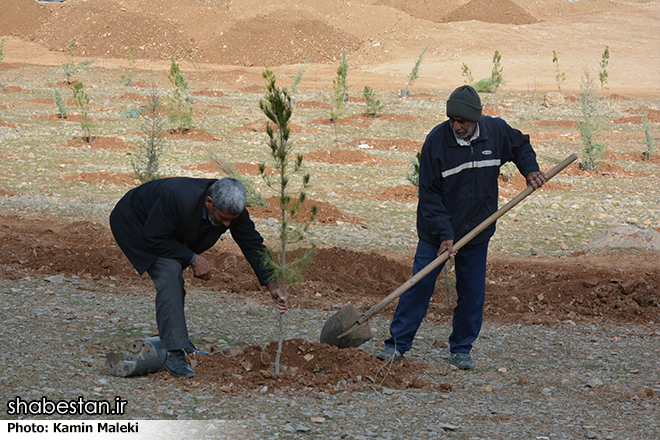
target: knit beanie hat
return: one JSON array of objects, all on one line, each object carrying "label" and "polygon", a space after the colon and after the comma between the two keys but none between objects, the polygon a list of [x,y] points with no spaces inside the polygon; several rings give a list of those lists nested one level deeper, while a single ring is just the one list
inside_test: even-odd
[{"label": "knit beanie hat", "polygon": [[478,94],[472,86],[464,85],[454,90],[448,99],[446,105],[446,113],[448,117],[462,118],[468,121],[478,122],[481,118],[482,114],[482,108],[480,99]]}]

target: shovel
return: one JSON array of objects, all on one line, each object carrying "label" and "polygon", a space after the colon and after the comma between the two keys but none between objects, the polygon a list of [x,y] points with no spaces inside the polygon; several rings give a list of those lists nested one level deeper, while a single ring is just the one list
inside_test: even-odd
[{"label": "shovel", "polygon": [[[365,313],[360,313],[350,303],[332,316],[325,324],[321,332],[320,342],[335,346],[339,348],[358,347],[372,338],[374,334],[366,322],[382,310],[437,267],[449,259],[449,253],[445,251],[428,265],[374,306]],[[453,251],[458,251],[475,237],[534,191],[534,187],[528,186],[513,199],[485,220],[453,245]],[[577,155],[573,153],[549,171],[546,175],[547,181],[553,177],[577,159]]]}]

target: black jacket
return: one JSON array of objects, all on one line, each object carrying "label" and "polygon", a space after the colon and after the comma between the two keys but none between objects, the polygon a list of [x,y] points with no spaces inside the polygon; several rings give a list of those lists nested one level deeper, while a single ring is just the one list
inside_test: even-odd
[{"label": "black jacket", "polygon": [[[460,146],[457,142],[448,121],[438,124],[428,135],[421,150],[419,178],[419,200],[417,212],[417,227],[419,239],[438,245],[443,241],[452,239],[456,242],[498,209],[498,178],[501,165],[512,160],[523,175],[539,169],[536,159],[536,155],[530,144],[528,136],[511,127],[502,119],[483,116],[479,123],[480,135],[468,146]],[[479,244],[488,241],[495,231],[495,223],[472,240],[470,244]]]},{"label": "black jacket", "polygon": [[117,203],[110,216],[110,225],[114,236],[119,246],[138,272],[142,274],[160,257],[175,259],[184,267],[188,266],[194,254],[200,254],[214,245],[223,233],[229,229],[233,238],[254,270],[261,284],[274,280],[273,274],[262,267],[262,260],[265,249],[262,238],[245,208],[239,216],[231,221],[229,228],[222,226],[214,227],[203,217],[204,204],[208,189],[217,179],[200,179],[181,177],[174,177],[149,182],[131,190]]}]

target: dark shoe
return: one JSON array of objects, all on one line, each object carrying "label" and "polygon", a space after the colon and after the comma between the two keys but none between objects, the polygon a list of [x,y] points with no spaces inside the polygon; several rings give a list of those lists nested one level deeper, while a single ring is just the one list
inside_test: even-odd
[{"label": "dark shoe", "polygon": [[468,370],[474,368],[474,364],[471,357],[469,353],[450,353],[450,363],[458,368],[462,370]]},{"label": "dark shoe", "polygon": [[177,377],[185,377],[187,378],[194,377],[196,373],[194,371],[189,364],[184,350],[175,350],[173,351],[168,351],[168,355],[167,360],[165,364],[165,368],[172,376]]},{"label": "dark shoe", "polygon": [[394,363],[399,361],[403,358],[403,354],[399,352],[399,351],[392,347],[388,346],[380,352],[376,357],[377,359],[390,362],[390,363]]}]

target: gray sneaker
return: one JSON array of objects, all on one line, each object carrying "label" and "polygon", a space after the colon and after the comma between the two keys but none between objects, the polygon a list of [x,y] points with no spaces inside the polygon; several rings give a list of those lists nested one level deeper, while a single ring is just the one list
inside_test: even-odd
[{"label": "gray sneaker", "polygon": [[471,357],[469,353],[450,353],[450,363],[458,368],[462,370],[468,370],[474,368],[474,364]]},{"label": "gray sneaker", "polygon": [[390,362],[390,363],[394,363],[399,361],[403,358],[403,354],[399,352],[399,351],[392,347],[386,346],[376,357],[377,359]]}]

